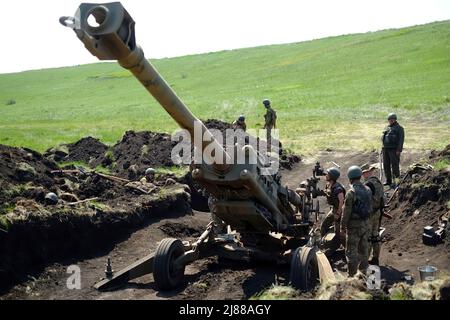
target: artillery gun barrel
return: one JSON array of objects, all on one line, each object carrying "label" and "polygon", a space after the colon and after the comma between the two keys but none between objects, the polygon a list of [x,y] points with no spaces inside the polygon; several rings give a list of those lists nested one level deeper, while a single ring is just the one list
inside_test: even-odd
[{"label": "artillery gun barrel", "polygon": [[[131,71],[132,73],[178,124],[182,128],[190,133],[191,140],[202,152],[204,159],[213,165],[216,170],[223,172],[228,170],[231,159],[228,154],[202,122],[192,114],[188,108],[172,89],[149,61],[145,57],[143,50],[135,42],[135,23],[129,14],[118,1],[112,3],[98,4],[82,3],[78,9],[74,17],[60,17],[60,23],[74,30],[77,36],[91,53],[101,60],[117,60],[122,67]],[[204,149],[211,144],[211,150],[215,150],[217,162],[207,154],[203,154]],[[201,132],[194,132],[195,123],[201,124]],[[193,138],[201,133],[200,139]]]}]

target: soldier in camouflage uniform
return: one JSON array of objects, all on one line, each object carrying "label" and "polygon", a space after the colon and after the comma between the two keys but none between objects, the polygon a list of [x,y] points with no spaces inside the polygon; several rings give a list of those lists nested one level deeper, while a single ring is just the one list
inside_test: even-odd
[{"label": "soldier in camouflage uniform", "polygon": [[147,168],[145,172],[145,176],[140,179],[140,182],[145,183],[149,183],[154,184],[154,180],[156,172],[153,168]]},{"label": "soldier in camouflage uniform", "polygon": [[342,213],[342,208],[344,203],[345,189],[341,184],[337,181],[340,176],[340,172],[338,168],[333,167],[327,170],[326,179],[327,183],[325,188],[324,193],[327,199],[327,203],[332,206],[330,211],[324,219],[321,225],[321,237],[325,236],[331,226],[334,225],[334,230],[337,238],[340,244],[342,242],[342,238],[340,234],[340,224]]},{"label": "soldier in camouflage uniform", "polygon": [[405,137],[404,128],[398,124],[397,119],[397,115],[393,113],[388,115],[388,120],[389,124],[383,132],[382,140],[383,146],[382,152],[383,156],[383,163],[384,171],[386,179],[385,185],[389,185],[392,189],[396,187],[396,181],[394,181],[400,177],[400,156],[403,150],[404,138]]},{"label": "soldier in camouflage uniform", "polygon": [[363,172],[363,176],[366,186],[369,187],[372,193],[372,197],[373,211],[370,216],[369,221],[369,250],[368,254],[369,258],[372,250],[373,255],[369,263],[375,265],[379,265],[379,259],[381,247],[381,240],[379,236],[380,225],[381,219],[381,210],[383,210],[384,202],[384,191],[382,182],[374,175],[375,166],[363,165],[362,168]]},{"label": "soldier in camouflage uniform", "polygon": [[348,169],[348,177],[352,186],[347,192],[345,197],[343,214],[341,224],[341,234],[346,234],[346,255],[348,266],[348,272],[349,276],[354,276],[358,269],[364,273],[366,273],[368,266],[368,248],[369,226],[369,217],[372,210],[372,194],[369,188],[363,185],[360,180],[363,172],[359,166],[353,166]]},{"label": "soldier in camouflage uniform", "polygon": [[266,109],[266,113],[264,116],[265,120],[265,124],[263,128],[266,129],[266,140],[268,144],[268,150],[270,150],[271,140],[271,133],[272,129],[276,128],[276,120],[277,118],[276,113],[271,107],[270,101],[266,98],[263,102],[263,103]]}]

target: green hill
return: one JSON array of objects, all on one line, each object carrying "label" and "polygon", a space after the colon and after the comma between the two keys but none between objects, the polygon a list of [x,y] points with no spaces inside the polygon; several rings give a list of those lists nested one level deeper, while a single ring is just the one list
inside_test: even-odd
[{"label": "green hill", "polygon": [[[299,152],[305,153],[327,148],[340,149],[365,149],[378,147],[380,133],[386,122],[388,112],[397,112],[406,130],[406,148],[438,148],[450,142],[450,20],[419,26],[361,34],[347,35],[299,43],[226,51],[152,61],[163,76],[196,115],[202,119],[217,118],[230,121],[240,114],[246,114],[249,127],[262,127],[264,110],[261,101],[268,97],[277,111],[281,140],[289,147]],[[100,63],[89,65],[0,75],[0,143],[30,147],[42,151],[59,143],[71,142],[88,135],[100,138],[107,143],[114,143],[128,129],[172,132],[177,125],[129,73],[114,63]],[[144,48],[149,54],[152,48]]]}]

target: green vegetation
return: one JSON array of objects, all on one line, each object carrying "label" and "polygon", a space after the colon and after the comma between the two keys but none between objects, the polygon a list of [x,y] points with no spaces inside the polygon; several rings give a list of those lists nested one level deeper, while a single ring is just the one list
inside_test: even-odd
[{"label": "green vegetation", "polygon": [[113,151],[110,148],[109,150],[105,152],[105,159],[106,159],[108,163],[116,165],[115,164],[115,159]]},{"label": "green vegetation", "polygon": [[2,229],[4,231],[8,231],[10,226],[10,222],[5,215],[0,214],[0,229]]},{"label": "green vegetation", "polygon": [[250,300],[289,300],[298,298],[300,296],[300,292],[289,286],[287,286],[273,285],[273,286],[251,297]]},{"label": "green vegetation", "polygon": [[101,166],[103,165],[98,165],[94,170],[97,172],[109,175],[111,174],[111,170],[107,167]]},{"label": "green vegetation", "polygon": [[58,166],[62,169],[66,169],[72,167],[80,168],[85,170],[87,172],[94,170],[94,171],[105,174],[111,174],[111,170],[107,167],[105,167],[101,165],[96,166],[95,169],[90,168],[90,166],[86,163],[82,161],[71,161],[67,162],[63,162],[58,164]]},{"label": "green vegetation", "polygon": [[95,200],[91,200],[89,203],[90,207],[93,209],[101,211],[106,211],[111,210],[111,207],[103,203],[99,202]]},{"label": "green vegetation", "polygon": [[181,178],[187,174],[189,170],[188,167],[184,166],[183,167],[177,166],[174,166],[170,167],[160,167],[155,169],[156,171],[156,177],[158,177],[161,175],[174,174],[176,178]]},{"label": "green vegetation", "polygon": [[446,168],[450,166],[450,159],[444,159],[437,161],[434,165],[434,169],[437,170],[441,170]]},{"label": "green vegetation", "polygon": [[4,188],[3,190],[0,190],[1,193],[3,197],[8,198],[12,198],[21,196],[27,189],[27,185],[25,184],[20,184],[16,185],[10,185],[8,188]]},{"label": "green vegetation", "polygon": [[[214,118],[230,121],[240,114],[246,114],[249,128],[262,128],[264,109],[260,101],[268,97],[277,111],[280,136],[284,146],[301,153],[308,153],[328,148],[365,150],[379,147],[379,136],[386,122],[385,117],[390,112],[396,112],[406,131],[406,148],[443,148],[450,140],[450,40],[450,20],[400,29],[333,37],[306,42],[227,51],[152,61],[163,76],[196,115],[201,119]],[[176,124],[157,103],[128,72],[121,69],[117,63],[100,63],[73,67],[0,75],[0,101],[15,100],[14,105],[0,104],[0,144],[25,146],[41,151],[61,143],[69,143],[89,135],[99,138],[107,144],[114,144],[126,130],[150,130],[170,133],[177,128]]]},{"label": "green vegetation", "polygon": [[62,169],[64,169],[68,167],[73,167],[80,168],[80,167],[87,170],[90,170],[89,165],[82,161],[70,161],[68,162],[64,162],[58,163],[58,166]]}]

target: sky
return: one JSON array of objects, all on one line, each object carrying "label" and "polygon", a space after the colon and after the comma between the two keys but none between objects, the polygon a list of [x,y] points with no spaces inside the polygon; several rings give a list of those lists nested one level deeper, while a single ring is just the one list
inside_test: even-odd
[{"label": "sky", "polygon": [[[298,0],[122,0],[121,2],[136,22],[136,32],[137,42],[144,48],[147,58],[160,58],[264,45],[297,42],[344,34],[357,33],[409,26],[450,19],[450,0]],[[81,2],[77,0],[16,0],[3,2],[0,17],[0,26],[2,31],[0,69],[0,73],[20,72],[25,70],[67,66],[97,62],[98,60],[88,52],[70,29],[62,27],[58,22],[59,16],[72,16]]]}]

